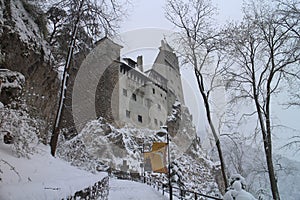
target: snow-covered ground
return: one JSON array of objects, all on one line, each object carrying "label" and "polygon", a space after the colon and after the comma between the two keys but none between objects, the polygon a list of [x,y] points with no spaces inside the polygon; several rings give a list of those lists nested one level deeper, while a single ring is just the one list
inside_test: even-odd
[{"label": "snow-covered ground", "polygon": [[7,200],[29,199],[33,200],[52,199],[61,199],[73,194],[77,191],[85,188],[100,180],[108,174],[104,173],[93,174],[71,166],[70,164],[62,160],[55,158],[50,155],[49,147],[44,145],[40,145],[36,147],[37,153],[30,156],[30,159],[24,158],[17,158],[13,152],[11,146],[3,143],[2,138],[0,140],[0,199]]},{"label": "snow-covered ground", "polygon": [[[40,145],[36,147],[37,152],[30,156],[30,159],[16,157],[10,145],[4,144],[1,137],[0,142],[0,200],[17,200],[22,199],[39,200],[48,199],[52,200],[61,199],[91,185],[100,180],[108,174],[104,173],[93,174],[83,170],[70,166],[70,164],[60,159],[52,157],[50,154],[49,147],[44,145]],[[161,192],[148,185],[141,183],[124,180],[110,179],[110,183],[109,200],[130,200],[138,200],[142,199],[149,200],[161,200],[168,199],[168,193],[164,197]]]},{"label": "snow-covered ground", "polygon": [[125,180],[111,179],[110,180],[110,185],[109,200],[121,200],[119,199],[126,200],[167,200],[169,196],[163,196],[161,192],[162,191],[158,191],[152,187],[142,183],[134,182]]}]

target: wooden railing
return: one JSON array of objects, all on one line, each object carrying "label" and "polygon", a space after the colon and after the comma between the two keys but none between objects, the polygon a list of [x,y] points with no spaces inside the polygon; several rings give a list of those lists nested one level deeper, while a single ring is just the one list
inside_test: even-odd
[{"label": "wooden railing", "polygon": [[[192,199],[196,200],[207,199],[222,200],[222,198],[217,197],[204,194],[203,194],[199,192],[193,191],[186,189],[173,186],[172,185],[173,196],[175,196],[179,199],[186,200],[192,200]],[[169,189],[168,184],[164,184],[157,180],[153,181],[153,179],[147,177],[143,180],[145,180],[145,183],[151,186],[159,191],[161,191],[164,196],[166,194],[164,193],[169,193]]]}]

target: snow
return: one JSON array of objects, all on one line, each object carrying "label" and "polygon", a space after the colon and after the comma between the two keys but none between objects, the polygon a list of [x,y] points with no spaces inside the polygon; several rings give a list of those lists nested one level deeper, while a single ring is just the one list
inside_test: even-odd
[{"label": "snow", "polygon": [[70,166],[70,164],[62,160],[55,158],[50,155],[50,149],[48,146],[42,145],[37,146],[37,153],[33,154],[30,159],[24,158],[18,158],[13,154],[12,147],[3,143],[2,138],[0,141],[0,170],[1,168],[0,174],[1,178],[0,185],[0,199],[10,200],[27,199],[37,200],[44,199],[61,199],[73,194],[77,191],[92,185],[106,176],[106,173],[93,174],[86,171],[80,170],[77,168]]},{"label": "snow", "polygon": [[158,191],[152,187],[148,185],[141,183],[124,180],[111,179],[110,182],[110,191],[108,200],[121,200],[119,199],[126,200],[139,200],[143,199],[148,200],[163,200],[170,199],[166,196],[163,196],[161,192]]},{"label": "snow", "polygon": [[257,200],[251,194],[242,189],[242,185],[240,181],[235,181],[232,186],[233,188],[233,189],[228,191],[224,196],[224,200],[234,200],[232,199],[239,200]]},{"label": "snow", "polygon": [[177,107],[181,105],[181,102],[176,100],[174,104],[175,107]]},{"label": "snow", "polygon": [[[263,169],[267,168],[265,160],[265,156],[263,152],[263,147],[258,147],[254,148],[254,145],[252,146],[241,143],[242,144],[241,148],[236,149],[237,147],[235,142],[231,148],[230,143],[226,143],[225,147],[225,160],[227,160],[227,168],[230,174],[238,173],[242,174],[245,178],[246,183],[246,190],[257,198],[268,200],[272,200],[272,194],[270,189],[269,178],[268,173]],[[273,156],[274,162],[274,166],[276,171],[276,175],[278,179],[278,185],[279,193],[282,199],[295,200],[299,200],[300,168],[300,162],[299,162],[274,154]],[[233,157],[236,163],[241,162],[242,165],[241,172],[237,171],[231,162],[233,161],[230,157],[234,153],[240,151],[238,155],[243,159],[240,161],[236,159],[239,157]]]},{"label": "snow", "polygon": [[[58,156],[85,170],[96,171],[106,166],[116,170],[120,170],[124,172],[142,172],[141,165],[143,159],[141,149],[143,146],[145,151],[150,151],[152,142],[155,141],[166,141],[165,137],[157,137],[157,131],[146,129],[140,129],[127,126],[119,129],[99,119],[88,122],[81,132],[75,137],[69,141],[59,140],[60,142],[57,153]],[[213,174],[213,169],[215,165],[205,155],[197,142],[193,145],[189,144],[192,156],[184,153],[187,149],[175,143],[175,136],[170,139],[170,147],[172,166],[172,171],[177,178],[178,182],[174,181],[174,186],[178,186],[184,184],[186,189],[195,191],[214,196],[220,194]],[[161,174],[151,174],[162,182],[166,180],[166,176]],[[189,137],[187,134],[182,137]],[[192,157],[197,158],[197,160],[193,159]]]}]

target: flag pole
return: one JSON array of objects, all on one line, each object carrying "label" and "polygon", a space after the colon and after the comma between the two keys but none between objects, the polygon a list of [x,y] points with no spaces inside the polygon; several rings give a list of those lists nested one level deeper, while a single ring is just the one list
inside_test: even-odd
[{"label": "flag pole", "polygon": [[171,177],[171,169],[170,154],[170,150],[169,143],[170,145],[169,140],[169,135],[168,133],[166,134],[167,138],[168,152],[168,173],[169,189],[169,196],[170,198],[168,199],[172,200],[173,198],[172,192]]},{"label": "flag pole", "polygon": [[172,188],[171,181],[171,164],[170,153],[170,149],[169,144],[170,146],[170,141],[168,131],[168,127],[166,126],[161,126],[161,130],[156,134],[161,137],[164,136],[168,137],[167,138],[168,154],[168,178],[169,194],[169,199],[172,200],[173,200]]}]

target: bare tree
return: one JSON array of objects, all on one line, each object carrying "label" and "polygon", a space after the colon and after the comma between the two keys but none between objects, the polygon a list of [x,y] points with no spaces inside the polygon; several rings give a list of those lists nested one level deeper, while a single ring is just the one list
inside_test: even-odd
[{"label": "bare tree", "polygon": [[296,28],[296,23],[287,26],[282,22],[289,21],[288,16],[280,13],[276,5],[271,5],[260,2],[258,3],[251,1],[244,9],[244,19],[242,23],[238,25],[231,25],[225,32],[226,42],[224,42],[224,52],[231,59],[235,61],[235,64],[226,69],[226,75],[228,79],[227,89],[232,89],[237,99],[249,99],[253,102],[257,116],[263,141],[269,177],[273,199],[280,199],[277,183],[277,179],[274,168],[272,154],[272,130],[271,101],[274,96],[284,89],[281,86],[291,80],[295,80],[299,79],[299,71],[295,65],[300,60],[299,49],[299,40],[295,37],[293,29]]},{"label": "bare tree", "polygon": [[[99,39],[99,38],[104,31],[104,36],[108,36],[116,31],[117,26],[114,26],[116,22],[121,19],[122,9],[121,4],[116,0],[105,0],[101,1],[93,0],[69,0],[65,1],[59,0],[55,7],[65,8],[70,15],[73,22],[74,21],[72,33],[70,36],[68,52],[66,59],[61,87],[59,102],[53,130],[51,137],[50,143],[51,149],[51,153],[54,157],[56,151],[61,122],[61,118],[63,111],[64,107],[64,103],[67,87],[67,82],[69,75],[69,68],[75,46],[77,38],[78,29],[82,29],[95,40]],[[59,19],[54,19],[51,21],[55,24],[61,20]],[[53,32],[52,35],[56,35]]]},{"label": "bare tree", "polygon": [[294,136],[288,139],[291,140],[281,148],[286,148],[295,150],[295,153],[299,153],[300,151],[300,136],[296,135],[297,136]]},{"label": "bare tree", "polygon": [[[218,131],[212,117],[211,92],[220,85],[218,75],[220,75],[219,66],[221,55],[217,55],[216,52],[218,44],[218,35],[214,33],[211,27],[211,18],[215,12],[215,8],[211,4],[210,0],[183,1],[179,0],[168,0],[166,8],[166,18],[179,29],[179,33],[180,53],[184,60],[184,62],[192,66],[196,77],[199,90],[204,103],[206,114],[206,118],[214,139],[216,145],[221,166],[222,175],[226,189],[228,184],[223,156]],[[215,66],[211,67],[215,58],[217,59]]]},{"label": "bare tree", "polygon": [[68,52],[71,35],[76,23],[78,14],[80,16],[80,20],[78,23],[78,32],[76,40],[76,49],[91,48],[96,41],[105,36],[110,36],[116,33],[119,27],[119,23],[126,15],[126,8],[125,3],[130,3],[125,0],[123,0],[124,4],[117,0],[108,1],[108,0],[99,1],[93,0],[84,0],[80,14],[79,9],[81,1],[77,0],[54,0],[51,4],[45,5],[45,2],[40,4],[44,5],[46,12],[50,29],[50,33],[47,38],[56,62],[59,63],[66,58],[67,52]]},{"label": "bare tree", "polygon": [[[281,25],[290,30],[290,34],[292,34],[298,41],[298,46],[300,46],[300,2],[295,0],[287,0],[285,1],[281,0],[277,0],[278,2],[278,11],[277,11],[282,17]],[[289,107],[299,107],[300,105],[300,95],[298,91],[299,85],[299,83],[295,82],[292,80],[288,82],[290,90],[288,91],[290,96],[290,100],[285,104]]]},{"label": "bare tree", "polygon": [[299,26],[300,18],[300,2],[296,0],[277,0],[278,4],[278,8],[277,12],[281,15],[282,15],[281,21],[281,25],[290,30],[292,34],[299,39],[300,37],[300,24]]}]

